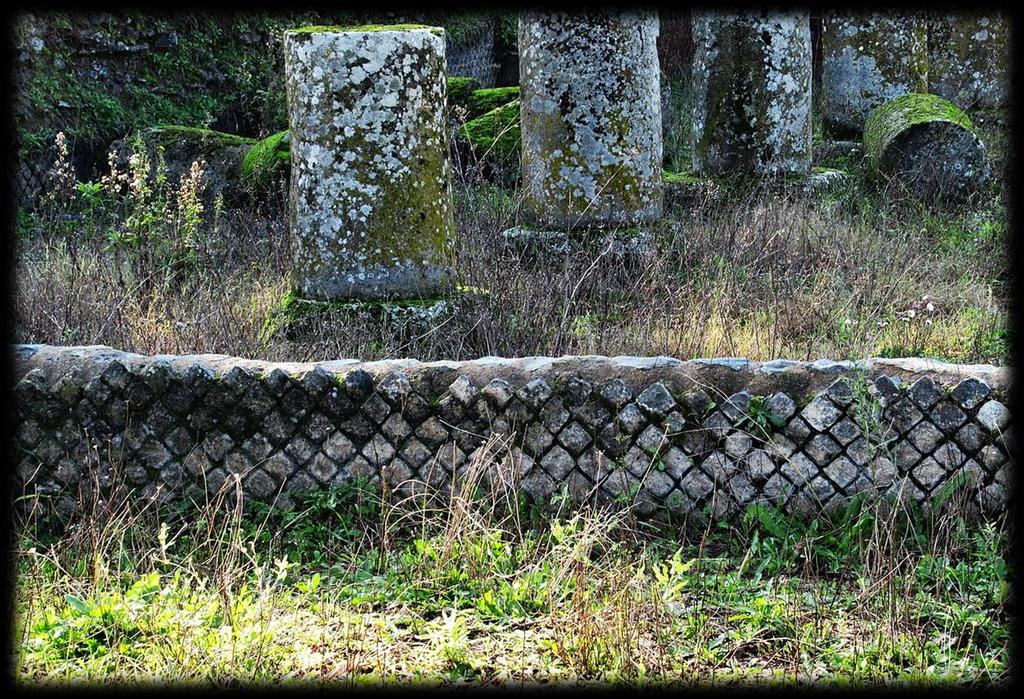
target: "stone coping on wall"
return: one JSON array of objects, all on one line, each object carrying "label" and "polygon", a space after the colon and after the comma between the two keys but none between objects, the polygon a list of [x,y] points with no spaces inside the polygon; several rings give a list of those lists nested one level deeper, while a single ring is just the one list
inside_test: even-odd
[{"label": "stone coping on wall", "polygon": [[807,515],[845,503],[859,493],[931,502],[956,490],[971,508],[991,515],[1007,508],[1013,436],[1009,408],[1011,369],[986,365],[958,365],[917,358],[756,362],[738,358],[680,360],[668,357],[487,357],[469,361],[343,360],[303,363],[276,363],[211,354],[143,356],[101,346],[71,347],[16,345],[15,355],[16,492],[30,492],[55,512],[69,514],[91,464],[115,460],[125,480],[143,496],[200,501],[210,492],[239,481],[247,498],[291,506],[296,493],[361,481],[392,491],[444,493],[472,468],[481,468],[492,492],[512,490],[542,504],[561,494],[576,502],[631,504],[639,515],[673,514],[730,518],[756,502]]}]

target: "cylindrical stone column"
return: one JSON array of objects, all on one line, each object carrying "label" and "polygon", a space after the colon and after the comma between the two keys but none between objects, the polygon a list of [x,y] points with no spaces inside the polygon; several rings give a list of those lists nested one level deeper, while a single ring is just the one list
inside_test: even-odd
[{"label": "cylindrical stone column", "polygon": [[926,203],[961,203],[967,200],[985,184],[991,173],[991,168],[985,147],[979,138],[970,119],[952,103],[934,94],[909,94],[897,98],[881,106],[871,114],[864,127],[865,156],[870,169]]},{"label": "cylindrical stone column", "polygon": [[807,174],[811,168],[812,118],[811,84],[812,56],[809,16],[807,12],[754,12],[732,13],[695,11],[693,15],[693,111],[692,148],[694,173],[699,175],[718,176],[743,173],[762,175]]},{"label": "cylindrical stone column", "polygon": [[662,158],[661,113],[657,50],[658,20],[656,12],[603,10],[572,13],[525,11],[520,13],[519,32],[522,157],[525,212],[536,223],[563,229],[579,226],[607,227],[656,221],[662,215]]},{"label": "cylindrical stone column", "polygon": [[952,13],[934,12],[928,20],[929,68],[930,91],[965,109],[977,108],[988,109],[1006,107],[1009,100],[1010,37],[1011,27],[1006,17],[998,13]]},{"label": "cylindrical stone column", "polygon": [[446,286],[454,227],[451,199],[451,174],[445,122],[446,90],[444,30],[418,25],[353,27],[309,27],[285,32],[286,85],[292,142],[290,204],[292,240],[293,288],[300,297],[315,300],[413,298],[435,295]]},{"label": "cylindrical stone column", "polygon": [[841,135],[860,134],[871,111],[893,98],[906,94],[927,92],[928,58],[927,23],[923,13],[887,13],[828,15],[824,16],[821,41],[822,53],[821,102],[824,121],[830,130]]}]

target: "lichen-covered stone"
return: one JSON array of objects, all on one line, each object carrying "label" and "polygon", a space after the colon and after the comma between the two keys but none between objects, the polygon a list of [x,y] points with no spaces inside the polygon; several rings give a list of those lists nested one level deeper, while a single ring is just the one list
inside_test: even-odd
[{"label": "lichen-covered stone", "polygon": [[928,21],[928,39],[929,57],[928,78],[930,91],[943,97],[965,109],[977,108],[988,109],[1006,107],[1009,101],[1010,85],[1010,42],[1011,26],[1009,20],[1000,13],[950,12],[931,12]]},{"label": "lichen-covered stone", "polygon": [[811,83],[812,54],[809,15],[805,12],[694,12],[692,21],[694,46],[693,77],[693,171],[695,175],[718,176],[733,174],[776,175],[809,173],[811,165],[812,124]]},{"label": "lichen-covered stone", "polygon": [[446,92],[444,31],[433,27],[404,25],[360,28],[312,27],[285,32],[286,81],[292,142],[291,208],[293,287],[299,296],[316,300],[403,298],[434,295],[447,286],[454,226],[451,202],[451,178],[445,119]]},{"label": "lichen-covered stone", "polygon": [[658,18],[655,12],[602,10],[573,13],[526,11],[520,14],[519,32],[524,210],[535,223],[566,229],[575,227],[630,225],[658,220],[662,212],[662,168],[661,111],[657,52]]},{"label": "lichen-covered stone", "polygon": [[860,133],[871,111],[887,101],[905,94],[927,92],[928,78],[928,56],[927,23],[923,13],[886,13],[832,14],[824,17],[822,30],[821,105],[824,122],[833,132],[843,134]]},{"label": "lichen-covered stone", "polygon": [[956,202],[968,199],[990,178],[991,168],[985,148],[968,116],[952,103],[936,95],[915,93],[893,99],[874,111],[865,124],[864,133],[865,154],[869,168],[883,179],[927,203]]}]

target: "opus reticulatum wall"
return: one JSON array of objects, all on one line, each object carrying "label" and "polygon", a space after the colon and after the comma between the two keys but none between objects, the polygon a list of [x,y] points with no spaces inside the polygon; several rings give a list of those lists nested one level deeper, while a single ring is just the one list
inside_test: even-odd
[{"label": "opus reticulatum wall", "polygon": [[16,346],[15,493],[26,492],[47,512],[65,516],[75,509],[75,489],[91,480],[87,471],[115,457],[125,479],[144,497],[201,502],[213,490],[238,482],[247,498],[290,506],[296,493],[360,480],[391,491],[446,490],[475,463],[484,465],[490,486],[513,489],[534,501],[547,502],[561,492],[577,503],[632,505],[640,515],[672,514],[731,518],[753,503],[770,503],[804,516],[847,502],[859,492],[929,502],[956,478],[971,508],[984,514],[1003,512],[1007,505],[1013,436],[1008,403],[1009,370],[985,365],[950,365],[921,359],[756,363],[741,359],[677,360],[665,357],[485,358],[467,362],[355,361],[279,364],[214,355],[142,356],[100,347]]}]

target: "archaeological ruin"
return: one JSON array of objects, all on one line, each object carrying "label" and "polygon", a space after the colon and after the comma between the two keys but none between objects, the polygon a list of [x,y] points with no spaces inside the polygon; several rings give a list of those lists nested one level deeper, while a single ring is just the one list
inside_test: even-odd
[{"label": "archaeological ruin", "polygon": [[731,13],[714,11],[693,13],[693,170],[695,174],[718,176],[742,173],[757,175],[809,174],[811,165],[811,70],[812,56],[809,18],[805,12],[769,13]]},{"label": "archaeological ruin", "polygon": [[[473,77],[450,75],[444,29],[427,25],[305,26],[282,34],[288,129],[242,140],[165,127],[146,133],[180,149],[185,163],[201,152],[222,181],[238,170],[258,182],[263,160],[289,181],[290,289],[298,299],[321,302],[418,301],[450,293],[458,281],[450,141],[465,136],[520,155],[522,217],[516,210],[514,235],[554,235],[547,258],[568,257],[565,235],[596,230],[645,235],[643,249],[653,249],[667,186],[705,194],[732,177],[762,183],[842,182],[842,170],[811,166],[830,149],[844,165],[860,165],[894,197],[909,193],[927,204],[968,202],[993,174],[989,154],[965,109],[1006,105],[1006,21],[993,17],[828,13],[820,19],[822,118],[829,130],[855,140],[814,147],[811,16],[806,12],[695,12],[692,17],[692,101],[684,112],[663,96],[657,12],[601,10],[579,14],[530,10],[518,18],[518,86],[494,86],[500,64],[472,55]],[[643,516],[734,517],[752,503],[768,503],[807,516],[864,494],[927,502],[954,487],[966,487],[968,506],[986,514],[1005,510],[1012,450],[1010,369],[986,364],[961,365],[919,358],[809,361],[588,356],[365,361],[278,363],[213,354],[145,355],[96,346],[66,347],[28,341],[15,346],[17,487],[40,498],[54,516],[66,516],[86,468],[117,469],[147,498],[197,499],[224,486],[240,488],[246,498],[288,507],[297,493],[365,480],[381,490],[442,493],[474,463],[489,463],[488,482],[541,503],[562,492],[576,503],[631,505]],[[663,108],[673,108],[673,128],[689,128],[690,169],[672,174],[664,169]],[[487,119],[473,131],[455,121],[450,84],[469,119]],[[516,258],[491,272],[496,277],[523,263]],[[497,45],[492,21],[481,52]],[[684,214],[697,195],[677,199]]]},{"label": "archaeological ruin", "polygon": [[95,454],[106,472],[118,468],[143,494],[168,501],[189,498],[199,501],[226,485],[240,488],[247,498],[287,506],[298,493],[362,479],[391,492],[444,494],[473,467],[487,466],[486,480],[492,488],[519,491],[540,504],[563,490],[576,503],[635,505],[646,516],[735,517],[752,503],[772,504],[806,517],[846,502],[859,493],[925,502],[963,481],[971,508],[992,514],[1006,508],[1013,434],[1008,406],[1009,370],[987,366],[960,366],[919,359],[755,363],[740,359],[680,360],[667,357],[484,358],[469,362],[359,361],[278,364],[216,355],[147,357],[100,347],[17,347],[17,473],[57,516],[70,516],[75,501],[68,492],[84,479],[86,465]]},{"label": "archaeological ruin", "polygon": [[999,108],[1008,104],[1010,87],[1011,43],[1011,25],[1008,18],[998,13],[973,14],[969,13],[953,13],[937,10],[930,13],[928,24],[929,90],[961,107]]},{"label": "archaeological ruin", "polygon": [[656,43],[659,22],[654,12],[597,12],[584,14],[529,11],[521,14],[519,31],[522,151],[525,214],[536,224],[555,228],[628,226],[658,220],[662,210],[661,176],[662,160],[660,97]]},{"label": "archaeological ruin", "polygon": [[824,18],[822,29],[822,107],[824,120],[831,129],[841,134],[859,134],[871,112],[889,100],[910,93],[928,92],[928,27],[924,14],[888,12],[863,15],[829,15]]},{"label": "archaeological ruin", "polygon": [[436,294],[446,287],[453,227],[450,172],[445,121],[446,82],[444,30],[425,26],[374,26],[349,28],[309,27],[286,32],[285,49],[291,142],[291,225],[293,233],[293,286],[300,297],[315,300],[407,298]]}]

